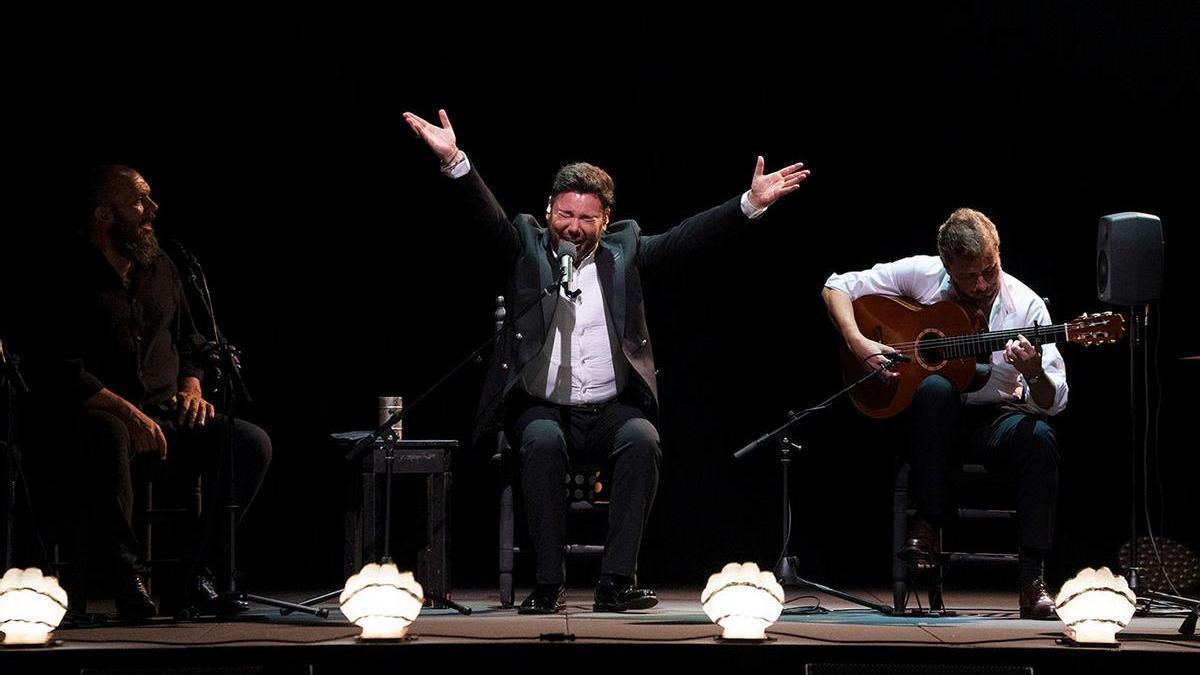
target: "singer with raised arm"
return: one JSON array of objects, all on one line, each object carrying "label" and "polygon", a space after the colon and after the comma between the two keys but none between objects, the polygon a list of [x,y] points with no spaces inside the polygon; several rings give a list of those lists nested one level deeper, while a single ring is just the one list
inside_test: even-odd
[{"label": "singer with raised arm", "polygon": [[[1016,480],[1020,575],[1019,607],[1022,618],[1052,619],[1054,605],[1044,582],[1043,563],[1051,547],[1058,485],[1058,444],[1047,419],[1063,410],[1067,402],[1068,388],[1063,360],[1055,344],[1034,345],[1026,334],[1017,334],[993,354],[972,385],[961,391],[943,374],[932,374],[920,381],[905,412],[916,515],[900,555],[914,564],[932,564],[939,559],[940,526],[946,507],[946,474],[948,465],[960,449],[969,458],[1013,475]],[[845,342],[850,358],[871,370],[885,364],[885,359],[902,360],[931,357],[911,349],[897,357],[895,348],[877,341],[861,331],[852,302],[884,295],[914,308],[949,300],[957,302],[977,326],[994,332],[1051,325],[1045,301],[1022,282],[1001,270],[998,229],[983,213],[963,207],[953,212],[937,231],[938,256],[915,256],[877,265],[868,270],[831,275],[821,292],[831,320]],[[914,376],[918,370],[905,375],[888,370],[881,373],[886,379]],[[897,378],[892,389],[902,388]]]},{"label": "singer with raised arm", "polygon": [[[50,501],[85,525],[90,544],[85,551],[111,581],[118,616],[126,621],[151,618],[158,610],[146,587],[146,562],[132,524],[133,492],[131,469],[136,463],[167,463],[169,479],[182,479],[180,487],[194,486],[196,473],[204,475],[205,511],[222,512],[223,471],[218,470],[219,451],[230,436],[237,465],[234,497],[243,514],[260,486],[272,453],[269,438],[259,426],[218,413],[202,392],[204,338],[194,328],[178,269],[159,247],[155,223],[159,208],[143,175],[127,166],[107,165],[92,169],[86,187],[86,206],[78,232],[63,252],[63,285],[53,298],[45,298],[44,321],[31,322],[30,330],[40,333],[29,371],[41,428],[56,430],[54,436],[39,433],[26,454],[38,483],[44,485]],[[227,537],[227,515],[220,513],[211,519],[209,532],[202,533],[199,520],[180,539],[187,549],[181,557],[189,564],[185,588],[159,587],[165,598],[164,614],[187,605],[202,613],[239,611],[245,603],[218,595],[209,565],[221,562]]]},{"label": "singer with raised arm", "polygon": [[[637,562],[643,531],[656,492],[661,458],[659,436],[654,423],[659,408],[654,361],[645,319],[640,274],[670,274],[671,266],[698,251],[712,249],[743,230],[781,197],[797,189],[810,173],[799,163],[768,174],[759,156],[748,190],[657,235],[644,235],[634,220],[609,221],[614,204],[613,181],[605,171],[588,163],[566,164],[555,177],[545,207],[545,225],[526,213],[509,219],[459,145],[447,114],[439,109],[440,126],[405,112],[406,123],[437,157],[478,230],[507,265],[508,316],[483,388],[476,434],[502,428],[518,454],[528,525],[536,556],[536,587],[518,608],[524,614],[553,613],[562,609],[565,585],[562,562],[567,504],[563,483],[569,458],[585,458],[612,466],[608,532],[593,608],[598,613],[650,608],[658,603],[654,591],[637,585]],[[513,316],[557,283],[560,288],[514,322]]]}]

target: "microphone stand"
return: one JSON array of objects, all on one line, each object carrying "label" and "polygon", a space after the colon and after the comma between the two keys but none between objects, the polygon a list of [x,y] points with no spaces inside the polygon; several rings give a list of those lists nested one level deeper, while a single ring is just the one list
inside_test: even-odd
[{"label": "microphone stand", "polygon": [[[316,608],[237,590],[236,577],[236,528],[241,505],[236,503],[235,491],[236,462],[233,449],[234,427],[234,412],[239,398],[247,403],[253,403],[242,376],[239,349],[226,340],[218,325],[205,273],[197,258],[189,253],[179,242],[173,241],[174,246],[187,263],[188,280],[199,298],[209,320],[213,340],[205,344],[203,350],[215,374],[215,389],[219,392],[227,423],[227,432],[219,454],[226,468],[225,513],[228,521],[227,542],[227,590],[222,593],[222,603],[229,607],[242,600],[289,610],[305,612],[323,618],[328,618],[328,609]],[[212,524],[213,509],[206,509],[203,547],[206,547]]]},{"label": "microphone stand", "polygon": [[19,368],[19,360],[16,355],[6,352],[4,342],[0,339],[0,381],[5,399],[6,411],[6,437],[0,443],[4,447],[5,467],[5,498],[4,569],[12,568],[14,563],[14,526],[17,501],[17,484],[23,473],[21,456],[18,443],[17,410],[17,398],[29,391]]},{"label": "microphone stand", "polygon": [[[493,345],[505,330],[501,327],[412,401],[394,412],[372,432],[358,441],[345,455],[346,461],[356,461],[381,441],[384,450],[385,468],[385,514],[383,554],[380,559],[380,565],[392,562],[390,551],[390,533],[391,525],[393,465],[396,444],[400,441],[392,426],[402,421],[408,412],[417,407],[446,382],[471,363],[479,361],[483,352]],[[569,296],[574,297],[580,292],[569,291],[566,270],[562,268],[558,280],[543,288],[540,294],[520,310],[510,322],[514,325],[533,308],[537,306],[547,297],[558,292],[560,288]],[[465,615],[470,615],[472,610],[445,597],[426,592],[426,605],[435,602]],[[343,589],[338,589],[301,601],[300,605],[308,607],[324,602],[340,595]],[[289,614],[289,610],[281,610],[281,614]]]},{"label": "microphone stand", "polygon": [[1165,604],[1179,607],[1188,612],[1177,631],[1181,636],[1192,637],[1196,635],[1197,622],[1200,617],[1200,600],[1169,594],[1152,590],[1147,590],[1142,594],[1153,600],[1157,600]]},{"label": "microphone stand", "polygon": [[[787,421],[762,435],[734,453],[735,460],[741,460],[761,447],[773,441],[778,445],[780,462],[783,541],[782,552],[773,572],[782,585],[816,590],[890,616],[898,614],[893,607],[817,583],[800,577],[796,571],[798,564],[795,556],[786,556],[792,530],[788,472],[792,452],[803,452],[802,446],[792,442],[789,432],[814,412],[828,408],[834,401],[872,378],[881,376],[884,371],[892,368],[907,357],[885,354],[892,357],[857,380],[818,404],[798,412],[789,412]],[[785,609],[784,614],[795,613]]]},{"label": "microphone stand", "polygon": [[[454,366],[409,404],[405,405],[394,412],[378,427],[367,436],[359,440],[345,455],[346,460],[355,460],[365,453],[369,447],[382,438],[386,437],[393,425],[401,421],[409,411],[419,405],[446,382],[470,363],[479,361],[483,352],[495,343],[504,330],[502,328],[493,333],[489,338]],[[542,289],[538,297],[521,309],[512,320],[514,324],[547,296],[556,292],[564,282],[558,281]],[[569,295],[572,291],[566,291]]]}]

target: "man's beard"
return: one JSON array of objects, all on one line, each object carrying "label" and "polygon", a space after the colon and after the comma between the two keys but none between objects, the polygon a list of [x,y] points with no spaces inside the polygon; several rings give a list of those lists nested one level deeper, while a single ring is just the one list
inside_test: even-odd
[{"label": "man's beard", "polygon": [[160,252],[160,248],[154,230],[143,230],[140,223],[123,223],[115,232],[115,242],[119,250],[142,266],[148,266],[157,258]]}]

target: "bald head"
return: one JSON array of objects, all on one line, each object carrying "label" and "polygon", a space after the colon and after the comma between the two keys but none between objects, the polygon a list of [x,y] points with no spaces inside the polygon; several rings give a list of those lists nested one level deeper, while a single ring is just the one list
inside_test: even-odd
[{"label": "bald head", "polygon": [[91,170],[88,192],[89,218],[86,231],[90,240],[103,248],[110,248],[142,264],[147,264],[157,257],[159,250],[153,224],[159,205],[150,197],[150,185],[136,170],[124,165],[102,165]]},{"label": "bald head", "polygon": [[87,203],[89,218],[89,223],[97,220],[97,209],[102,207],[110,208],[121,200],[132,188],[135,181],[141,177],[137,171],[130,167],[122,165],[110,164],[95,167],[89,172],[87,186]]}]

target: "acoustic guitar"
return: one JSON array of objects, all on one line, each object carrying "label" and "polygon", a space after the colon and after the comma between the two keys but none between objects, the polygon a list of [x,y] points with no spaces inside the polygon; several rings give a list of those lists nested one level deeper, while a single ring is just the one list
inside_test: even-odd
[{"label": "acoustic guitar", "polygon": [[[863,336],[891,347],[910,359],[896,364],[893,370],[901,376],[893,378],[872,378],[852,391],[849,397],[860,411],[873,418],[890,417],[906,410],[923,379],[935,373],[945,377],[960,391],[965,391],[975,378],[977,358],[1005,349],[1008,342],[1023,334],[1034,346],[1057,342],[1071,342],[1088,346],[1117,342],[1124,334],[1124,318],[1120,313],[1107,312],[1081,316],[1076,320],[1060,324],[988,332],[986,320],[981,312],[954,301],[943,301],[930,305],[922,305],[908,298],[868,295],[853,301],[854,318]],[[848,349],[843,340],[839,340],[843,376],[848,384],[862,378],[866,365]]]}]

